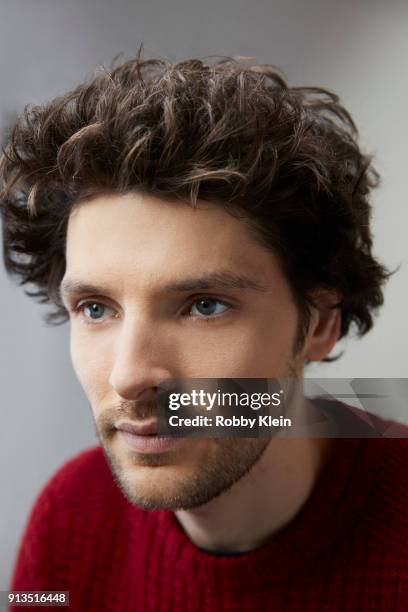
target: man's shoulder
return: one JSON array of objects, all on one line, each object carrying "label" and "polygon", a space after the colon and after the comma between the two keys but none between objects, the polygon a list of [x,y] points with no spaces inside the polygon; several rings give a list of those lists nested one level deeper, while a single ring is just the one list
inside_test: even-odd
[{"label": "man's shoulder", "polygon": [[317,406],[334,426],[337,463],[341,466],[346,466],[349,474],[343,499],[352,511],[354,524],[359,530],[361,537],[370,533],[371,544],[377,543],[391,554],[403,558],[406,565],[408,558],[408,429],[406,424],[337,401],[319,400]]},{"label": "man's shoulder", "polygon": [[[39,492],[31,509],[21,540],[12,581],[12,590],[49,590],[57,585],[72,584],[72,579],[77,582],[83,572],[83,580],[91,579],[92,572],[99,561],[98,554],[101,554],[101,565],[97,566],[104,568],[104,559],[116,554],[118,549],[125,551],[130,530],[140,528],[145,511],[130,504],[117,485],[101,447],[93,447],[80,452],[61,465],[53,474]],[[70,590],[64,587],[59,590]]]},{"label": "man's shoulder", "polygon": [[[367,521],[371,525],[373,539],[379,539],[386,543],[389,551],[399,550],[407,561],[408,541],[408,439],[404,438],[382,438],[362,440],[362,443],[371,447],[371,452],[367,455],[372,457],[372,464],[367,466],[367,471],[372,473],[366,477],[372,479],[372,486],[366,501],[366,513]],[[358,470],[358,463],[355,469]]]}]

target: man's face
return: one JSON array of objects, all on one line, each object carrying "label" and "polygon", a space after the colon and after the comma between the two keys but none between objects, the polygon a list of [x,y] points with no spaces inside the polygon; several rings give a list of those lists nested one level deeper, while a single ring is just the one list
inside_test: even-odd
[{"label": "man's face", "polygon": [[[62,293],[71,321],[71,356],[75,371],[91,405],[99,438],[118,484],[131,502],[147,508],[188,509],[205,503],[229,488],[256,464],[268,444],[268,439],[217,439],[177,438],[160,448],[156,445],[137,447],[117,428],[118,424],[151,423],[155,418],[155,386],[163,379],[210,378],[285,378],[301,372],[301,356],[293,357],[298,321],[298,313],[287,282],[274,256],[256,242],[247,225],[218,206],[202,202],[194,209],[180,202],[168,202],[150,196],[134,193],[126,195],[99,196],[75,206],[68,222],[65,285],[70,281],[71,289]],[[73,281],[95,288],[72,288]]]}]

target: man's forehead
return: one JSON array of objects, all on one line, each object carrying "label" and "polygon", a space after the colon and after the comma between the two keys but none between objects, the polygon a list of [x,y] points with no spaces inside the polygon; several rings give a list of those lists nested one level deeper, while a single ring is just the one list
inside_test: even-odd
[{"label": "man's forehead", "polygon": [[[244,224],[224,211],[213,208],[192,211],[187,205],[162,204],[158,199],[147,196],[140,198],[138,193],[125,196],[111,197],[101,197],[76,207],[70,220],[66,249],[67,269],[71,287],[75,284],[100,284],[109,277],[111,286],[153,285],[167,291],[178,291],[211,288],[238,288],[259,290],[269,285],[277,264],[272,253],[259,245]],[[66,282],[64,290],[69,289]]]},{"label": "man's forehead", "polygon": [[74,205],[69,218],[67,239],[68,247],[74,239],[76,243],[80,240],[94,244],[109,238],[109,245],[128,241],[130,245],[135,243],[134,237],[141,243],[157,247],[159,241],[153,241],[151,237],[158,236],[163,241],[178,240],[180,248],[193,240],[197,244],[201,242],[207,246],[209,238],[213,247],[215,242],[220,246],[245,241],[251,241],[251,232],[244,220],[232,215],[224,209],[222,205],[211,202],[199,201],[197,207],[193,207],[184,202],[171,201],[148,194],[133,193],[99,195],[90,200],[80,201]]}]

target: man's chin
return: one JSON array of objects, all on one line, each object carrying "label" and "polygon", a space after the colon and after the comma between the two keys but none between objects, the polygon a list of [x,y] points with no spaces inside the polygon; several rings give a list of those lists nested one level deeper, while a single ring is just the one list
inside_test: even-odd
[{"label": "man's chin", "polygon": [[135,462],[132,466],[120,467],[114,462],[110,462],[114,479],[124,496],[131,504],[147,510],[156,510],[163,509],[175,511],[183,509],[185,510],[200,506],[222,492],[214,487],[210,490],[200,484],[200,479],[187,466],[173,465],[165,462],[164,456],[149,456],[150,460],[147,465],[143,457],[141,462]]},{"label": "man's chin", "polygon": [[187,443],[180,455],[176,453],[142,454],[115,452],[113,448],[104,449],[115,480],[126,499],[132,504],[148,510],[166,509],[171,511],[192,509],[204,505],[228,490],[253,468],[263,454],[268,444],[268,439],[236,440],[212,440],[210,444],[204,439],[192,448]]}]

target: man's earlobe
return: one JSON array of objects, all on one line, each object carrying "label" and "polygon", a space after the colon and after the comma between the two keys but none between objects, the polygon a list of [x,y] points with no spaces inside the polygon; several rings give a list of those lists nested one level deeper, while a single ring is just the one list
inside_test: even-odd
[{"label": "man's earlobe", "polygon": [[341,310],[338,305],[341,299],[339,293],[334,290],[320,290],[311,296],[314,304],[311,308],[311,314],[309,328],[305,346],[304,358],[310,361],[320,361],[326,357],[331,351],[339,338],[341,329]]}]

